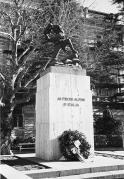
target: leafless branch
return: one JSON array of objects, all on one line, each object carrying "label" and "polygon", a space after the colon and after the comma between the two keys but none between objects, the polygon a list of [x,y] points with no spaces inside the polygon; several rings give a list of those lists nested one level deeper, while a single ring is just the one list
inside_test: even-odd
[{"label": "leafless branch", "polygon": [[25,84],[24,86],[25,88],[28,87],[29,84],[38,77],[38,76],[43,70],[43,68],[40,69],[33,74],[28,80]]},{"label": "leafless branch", "polygon": [[12,21],[11,16],[4,11],[0,11],[0,14],[7,17],[10,23],[11,27],[14,25]]},{"label": "leafless branch", "polygon": [[0,32],[0,34],[2,34],[7,36],[11,38],[11,40],[15,41],[15,40],[11,34],[4,32]]},{"label": "leafless branch", "polygon": [[5,80],[5,79],[4,75],[0,72],[0,77],[1,77],[4,82]]},{"label": "leafless branch", "polygon": [[30,54],[31,53],[33,52],[34,48],[33,46],[29,46],[21,55],[18,59],[18,63],[20,64],[21,67],[25,62],[25,61]]},{"label": "leafless branch", "polygon": [[15,82],[16,84],[16,88],[21,88],[22,87],[21,84],[23,77],[24,79],[25,73],[26,75],[30,67],[30,66],[29,62],[26,67],[26,64],[23,69],[19,71],[21,72],[18,73],[18,77],[17,75]]}]

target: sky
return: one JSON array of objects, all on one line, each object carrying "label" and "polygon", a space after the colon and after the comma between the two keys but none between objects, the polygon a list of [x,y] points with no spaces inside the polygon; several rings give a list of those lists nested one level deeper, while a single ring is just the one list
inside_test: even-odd
[{"label": "sky", "polygon": [[112,0],[77,0],[85,7],[89,7],[89,9],[90,9],[102,12],[111,13],[117,13],[119,11],[117,7],[119,5],[112,5]]}]

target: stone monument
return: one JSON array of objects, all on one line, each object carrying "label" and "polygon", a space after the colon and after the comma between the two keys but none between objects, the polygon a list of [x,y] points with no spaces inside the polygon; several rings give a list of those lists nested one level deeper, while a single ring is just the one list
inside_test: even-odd
[{"label": "stone monument", "polygon": [[59,148],[59,143],[58,138],[64,131],[69,129],[73,130],[77,130],[85,134],[87,140],[91,145],[91,149],[93,153],[94,149],[94,139],[93,128],[92,105],[92,96],[90,88],[90,77],[86,76],[85,70],[80,70],[68,67],[55,67],[55,66],[47,69],[41,76],[37,83],[36,106],[36,156],[46,160],[58,160],[61,156]]},{"label": "stone monument", "polygon": [[[91,152],[94,153],[94,140],[93,127],[92,104],[92,94],[90,88],[90,77],[86,76],[86,70],[78,67],[80,66],[80,62],[76,55],[77,53],[70,42],[71,41],[63,38],[65,37],[58,37],[60,32],[62,33],[60,29],[56,30],[57,29],[56,25],[55,27],[50,25],[48,29],[46,27],[45,33],[47,40],[53,42],[55,46],[55,49],[57,49],[59,44],[59,50],[55,50],[57,56],[60,49],[65,50],[66,45],[69,45],[74,55],[71,56],[69,64],[65,61],[62,61],[63,65],[57,65],[52,66],[47,64],[44,71],[41,75],[40,80],[39,78],[37,82],[36,105],[36,156],[45,160],[58,160],[62,156],[60,151],[58,137],[66,130],[77,130],[85,134],[87,140],[91,146]],[[54,39],[46,35],[50,34],[54,31],[54,33],[56,38]],[[50,60],[49,64],[53,64]],[[50,30],[54,27],[55,29]]]}]

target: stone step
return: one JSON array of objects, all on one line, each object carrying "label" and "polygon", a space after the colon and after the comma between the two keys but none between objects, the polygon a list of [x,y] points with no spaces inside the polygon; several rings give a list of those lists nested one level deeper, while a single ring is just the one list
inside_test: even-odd
[{"label": "stone step", "polygon": [[73,168],[60,170],[54,169],[46,169],[38,171],[30,171],[22,172],[34,179],[49,178],[53,178],[62,179],[67,177],[67,179],[81,179],[81,177],[84,178],[84,179],[89,177],[89,179],[93,178],[94,179],[110,179],[108,178],[113,179],[112,177],[115,176],[113,177],[119,178],[119,176],[121,176],[120,178],[124,179],[124,165],[123,164],[119,165],[114,165],[91,167],[78,168],[80,169]]},{"label": "stone step", "polygon": [[72,161],[74,162],[68,161],[63,161],[65,160],[59,161],[44,161],[44,162],[40,159],[39,159],[34,156],[29,156],[29,158],[28,159],[44,165],[49,166],[49,169],[36,170],[22,171],[25,174],[34,179],[49,178],[55,178],[59,179],[63,178],[68,179],[72,178],[77,179],[74,177],[78,177],[80,179],[85,177],[91,179],[91,178],[95,179],[95,176],[97,179],[112,178],[119,178],[124,179],[124,160],[123,156],[121,159],[119,156],[119,159],[112,156],[104,156],[100,154],[101,155],[96,155],[92,158],[83,162]]},{"label": "stone step", "polygon": [[12,167],[9,166],[5,164],[0,164],[0,176],[1,174],[0,178],[9,179],[32,179],[30,177],[17,170]]},{"label": "stone step", "polygon": [[[101,172],[93,173],[89,173],[77,175],[65,176],[55,178],[57,179],[124,179],[124,170],[119,170],[117,171],[118,170],[114,171]],[[41,178],[44,179],[48,179],[48,178]],[[50,178],[49,179],[53,179],[54,178]]]},{"label": "stone step", "polygon": [[100,151],[102,152],[96,152],[94,153],[98,156],[99,155],[100,156],[113,158],[118,159],[123,159],[124,161],[124,153],[123,155],[117,154],[111,152],[107,152],[107,153]]}]

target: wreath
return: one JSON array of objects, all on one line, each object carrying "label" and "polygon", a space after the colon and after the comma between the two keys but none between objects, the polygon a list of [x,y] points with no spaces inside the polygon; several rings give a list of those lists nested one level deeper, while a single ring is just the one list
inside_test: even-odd
[{"label": "wreath", "polygon": [[64,156],[66,160],[73,160],[75,161],[80,160],[82,161],[83,159],[87,159],[90,154],[90,150],[91,146],[90,145],[86,140],[86,138],[84,134],[78,131],[77,130],[73,131],[69,129],[69,130],[63,132],[61,136],[59,138],[60,146],[60,150],[63,155]]}]

